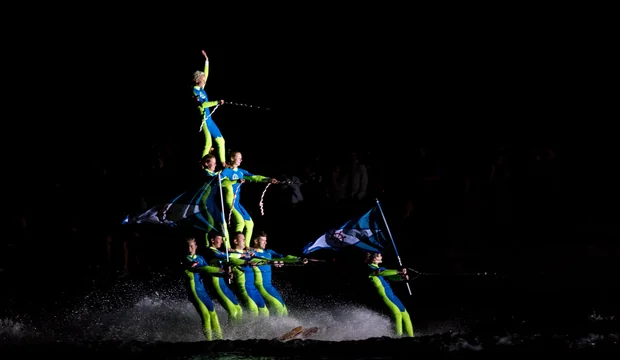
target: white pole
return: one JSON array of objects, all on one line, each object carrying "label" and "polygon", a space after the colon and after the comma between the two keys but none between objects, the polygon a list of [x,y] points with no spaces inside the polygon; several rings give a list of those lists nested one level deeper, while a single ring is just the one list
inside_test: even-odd
[{"label": "white pole", "polygon": [[[389,235],[392,242],[397,259],[400,267],[402,268],[403,266],[401,259],[399,255],[393,238],[386,219],[378,199],[377,197],[376,202],[380,211],[386,227]],[[406,283],[407,288],[410,296],[412,294],[409,283],[407,281]]]}]

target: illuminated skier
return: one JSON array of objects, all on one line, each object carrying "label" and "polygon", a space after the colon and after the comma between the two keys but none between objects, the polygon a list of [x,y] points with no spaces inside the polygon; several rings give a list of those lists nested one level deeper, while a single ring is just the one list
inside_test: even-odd
[{"label": "illuminated skier", "polygon": [[[213,277],[210,288],[213,292],[222,306],[227,311],[229,318],[229,322],[234,322],[241,320],[243,312],[238,300],[233,291],[229,288],[227,279],[220,277]],[[205,256],[210,265],[224,269],[228,269],[231,263],[235,263],[239,265],[244,264],[244,261],[239,259],[232,259],[220,250],[223,242],[223,238],[221,234],[212,232],[209,235],[210,245]]]},{"label": "illuminated skier", "polygon": [[207,340],[222,339],[222,331],[220,326],[218,317],[215,311],[213,302],[209,296],[205,287],[205,283],[210,282],[210,277],[218,277],[227,276],[226,272],[219,267],[209,266],[204,258],[196,253],[197,249],[196,239],[192,237],[187,237],[186,241],[188,245],[188,253],[183,262],[187,291],[188,291],[189,299],[192,303],[201,317],[204,335]]},{"label": "illuminated skier", "polygon": [[231,258],[244,260],[243,265],[233,265],[232,268],[234,288],[238,299],[242,302],[249,314],[253,316],[269,316],[269,312],[264,299],[256,287],[254,277],[254,267],[265,262],[263,259],[255,259],[253,252],[246,250],[244,233],[238,232],[234,234],[233,241],[234,247],[229,254]]},{"label": "illuminated skier", "polygon": [[[229,166],[222,170],[221,176],[229,179],[232,183],[223,188],[225,197],[226,216],[232,215],[231,224],[235,231],[243,233],[246,242],[244,247],[250,247],[250,243],[254,225],[253,221],[248,212],[240,202],[240,187],[246,180],[265,183],[277,184],[279,180],[260,175],[255,175],[239,167],[242,161],[242,154],[238,151],[231,151],[229,158]],[[232,208],[232,214],[229,213]]]},{"label": "illuminated skier", "polygon": [[408,313],[401,301],[395,296],[388,281],[402,281],[408,279],[405,268],[401,271],[388,269],[379,266],[382,262],[382,253],[367,253],[366,260],[369,270],[369,274],[368,278],[378,294],[391,313],[395,328],[394,328],[396,336],[401,336],[414,337],[413,326]]},{"label": "illuminated skier", "polygon": [[224,104],[224,100],[209,101],[204,87],[205,87],[209,72],[209,61],[206,52],[202,49],[202,53],[205,59],[204,71],[198,71],[194,72],[193,77],[195,84],[193,88],[193,95],[198,107],[202,121],[202,131],[205,137],[205,143],[202,155],[203,156],[207,155],[211,149],[213,141],[215,142],[217,149],[217,158],[224,167],[226,163],[226,158],[225,141],[218,127],[213,120],[210,108],[215,106]]},{"label": "illuminated skier", "polygon": [[285,263],[300,263],[307,264],[308,260],[295,256],[289,255],[285,256],[270,249],[266,249],[267,239],[267,235],[264,231],[253,239],[254,248],[252,250],[257,258],[267,259],[270,263],[259,265],[253,267],[255,282],[256,287],[272,311],[278,316],[288,316],[288,311],[284,301],[280,293],[272,284],[272,261],[274,266],[280,267]]}]

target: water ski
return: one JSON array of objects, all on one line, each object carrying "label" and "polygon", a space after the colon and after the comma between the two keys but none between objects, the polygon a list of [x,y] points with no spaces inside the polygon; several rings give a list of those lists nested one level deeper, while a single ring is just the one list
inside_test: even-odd
[{"label": "water ski", "polygon": [[302,338],[303,339],[309,338],[311,337],[319,331],[319,328],[317,327],[309,327],[311,328],[306,328],[302,330],[298,337]]},{"label": "water ski", "polygon": [[278,336],[278,340],[285,341],[293,338],[303,332],[303,330],[302,326],[298,326],[296,327],[284,334],[279,337]]}]

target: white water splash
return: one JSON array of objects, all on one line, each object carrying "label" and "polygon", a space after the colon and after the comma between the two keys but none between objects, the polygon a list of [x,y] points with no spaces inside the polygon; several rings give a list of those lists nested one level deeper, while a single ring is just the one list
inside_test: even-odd
[{"label": "white water splash", "polygon": [[[85,297],[83,301],[73,307],[53,316],[48,319],[28,321],[4,320],[1,324],[0,333],[3,337],[23,340],[29,337],[58,341],[96,341],[187,342],[204,341],[200,317],[187,298],[186,289],[179,283],[163,288],[149,285],[127,284],[121,285],[106,294],[93,293]],[[304,297],[299,308],[288,303],[289,317],[245,318],[241,327],[228,324],[228,316],[224,309],[217,303],[215,305],[226,340],[271,339],[278,337],[296,326],[310,327],[317,326],[320,330],[312,339],[333,341],[354,340],[392,336],[392,327],[390,318],[355,304],[343,303],[334,299]]]}]

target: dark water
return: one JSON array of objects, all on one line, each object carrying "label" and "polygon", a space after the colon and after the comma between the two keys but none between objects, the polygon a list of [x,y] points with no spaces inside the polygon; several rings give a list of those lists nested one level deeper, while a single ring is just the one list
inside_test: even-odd
[{"label": "dark water", "polygon": [[[0,351],[3,359],[30,357],[138,358],[177,359],[275,359],[296,358],[329,359],[335,358],[378,359],[406,358],[427,352],[462,358],[488,353],[522,353],[535,352],[580,354],[590,358],[620,351],[620,326],[617,315],[618,287],[606,279],[583,276],[570,278],[529,274],[508,277],[486,274],[431,276],[422,276],[410,282],[413,296],[409,295],[405,286],[394,288],[411,313],[416,333],[413,339],[398,339],[390,336],[390,319],[378,309],[361,302],[359,290],[347,286],[346,274],[339,274],[341,287],[328,286],[325,277],[337,275],[330,270],[293,267],[274,273],[288,305],[291,317],[248,320],[242,327],[229,328],[222,308],[217,308],[224,331],[225,340],[205,342],[201,334],[199,317],[187,299],[180,279],[172,273],[154,273],[104,283],[73,282],[73,287],[57,285],[52,291],[26,282],[12,283],[5,277],[0,315]],[[297,325],[318,326],[321,330],[313,339],[282,342],[273,339]]]}]

